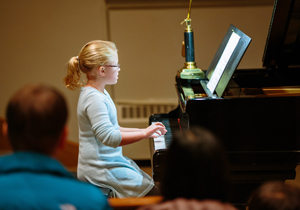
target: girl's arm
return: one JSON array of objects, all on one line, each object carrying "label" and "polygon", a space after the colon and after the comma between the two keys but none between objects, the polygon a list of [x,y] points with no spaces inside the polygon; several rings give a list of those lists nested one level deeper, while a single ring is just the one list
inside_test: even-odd
[{"label": "girl's arm", "polygon": [[131,128],[119,127],[119,130],[122,132],[141,132],[139,131],[143,130],[145,129],[135,128]]},{"label": "girl's arm", "polygon": [[130,144],[150,137],[154,137],[162,135],[164,135],[167,131],[165,127],[162,123],[156,122],[158,123],[153,124],[148,127],[144,129],[128,128],[126,128],[120,127],[121,137],[122,135],[122,140],[119,146],[122,146]]}]

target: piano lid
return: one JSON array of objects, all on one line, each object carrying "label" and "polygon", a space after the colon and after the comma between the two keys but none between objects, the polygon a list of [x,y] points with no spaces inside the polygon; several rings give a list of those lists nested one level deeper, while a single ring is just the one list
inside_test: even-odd
[{"label": "piano lid", "polygon": [[284,68],[291,67],[300,66],[300,4],[300,0],[275,0],[274,5],[273,12],[271,20],[263,58],[263,67],[275,67]]}]

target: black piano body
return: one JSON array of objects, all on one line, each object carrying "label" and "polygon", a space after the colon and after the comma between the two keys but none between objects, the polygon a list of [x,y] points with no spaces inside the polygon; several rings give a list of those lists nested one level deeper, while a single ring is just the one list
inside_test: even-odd
[{"label": "black piano body", "polygon": [[[185,90],[191,88],[197,96],[203,93],[201,85],[194,81],[174,84],[178,95],[178,107],[169,113],[155,114],[150,117],[149,123],[162,122],[166,125],[168,132],[164,137],[165,147],[156,148],[155,139],[150,139],[150,148],[153,177],[156,182],[161,181],[162,169],[167,149],[172,140],[172,136],[176,130],[188,129],[192,126],[199,126],[207,128],[216,134],[221,140],[229,158],[234,187],[233,197],[231,202],[243,210],[246,205],[251,192],[262,183],[269,180],[281,180],[294,179],[296,174],[295,169],[300,162],[300,67],[300,48],[300,38],[295,39],[292,44],[289,38],[296,28],[300,35],[300,22],[290,24],[295,16],[295,10],[299,11],[300,5],[300,0],[276,0],[265,50],[263,69],[250,69],[236,70],[231,79],[222,98],[210,98],[204,97],[190,98],[185,95]],[[292,51],[291,45],[294,47]]]},{"label": "black piano body", "polygon": [[[234,187],[238,193],[234,194],[233,203],[242,205],[246,205],[250,193],[263,182],[269,180],[279,180],[294,179],[296,174],[295,169],[300,162],[300,96],[288,96],[284,97],[253,97],[214,99],[192,99],[185,101],[181,101],[180,104],[185,103],[185,109],[180,105],[174,110],[167,114],[155,114],[150,117],[150,123],[155,122],[163,122],[166,126],[169,132],[165,135],[166,149],[155,149],[155,143],[153,138],[150,141],[151,154],[153,154],[152,161],[153,179],[158,183],[161,179],[163,164],[168,146],[171,142],[172,136],[176,130],[183,130],[193,126],[199,126],[207,128],[216,134],[221,140],[227,152],[231,166],[231,170]],[[177,86],[179,94],[183,94],[180,89],[180,86]]]}]

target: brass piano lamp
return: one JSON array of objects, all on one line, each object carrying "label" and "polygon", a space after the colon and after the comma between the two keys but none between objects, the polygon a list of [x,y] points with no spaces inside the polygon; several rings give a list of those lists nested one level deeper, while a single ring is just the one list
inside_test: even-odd
[{"label": "brass piano lamp", "polygon": [[194,56],[194,45],[193,30],[191,26],[191,21],[190,17],[191,7],[192,0],[190,0],[189,9],[187,17],[181,24],[186,23],[186,26],[184,34],[184,40],[182,48],[182,56],[185,57],[185,62],[184,67],[177,72],[177,78],[186,79],[202,79],[206,78],[205,73],[200,69],[196,66],[196,64]]}]

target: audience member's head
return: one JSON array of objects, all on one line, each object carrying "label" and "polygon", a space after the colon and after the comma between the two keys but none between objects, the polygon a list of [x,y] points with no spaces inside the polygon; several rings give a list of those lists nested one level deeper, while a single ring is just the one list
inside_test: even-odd
[{"label": "audience member's head", "polygon": [[230,183],[229,166],[226,154],[216,136],[206,129],[195,127],[183,132],[179,132],[173,137],[172,142],[168,150],[165,166],[165,171],[161,185],[161,190],[165,200],[172,200],[181,197],[189,199],[195,198],[193,199],[203,200],[207,199],[218,200],[222,202],[228,202]]},{"label": "audience member's head", "polygon": [[48,155],[52,155],[57,147],[65,140],[67,134],[67,130],[65,126],[68,114],[66,101],[60,93],[52,87],[40,84],[35,85],[28,85],[22,88],[13,95],[8,104],[6,112],[6,117],[7,123],[5,129],[9,140],[14,151],[28,151],[42,153]]},{"label": "audience member's head", "polygon": [[201,201],[194,199],[177,198],[177,199],[171,201],[167,201],[163,203],[145,206],[140,207],[138,210],[175,210],[173,209],[180,210],[237,210],[235,207],[230,204],[226,203],[224,203],[214,200],[205,200]]},{"label": "audience member's head", "polygon": [[297,187],[292,185],[286,184],[282,182],[277,181],[273,181],[271,182],[267,182],[262,185],[255,191],[254,192],[250,200],[249,205],[249,210],[299,210],[300,208],[300,188]]}]

